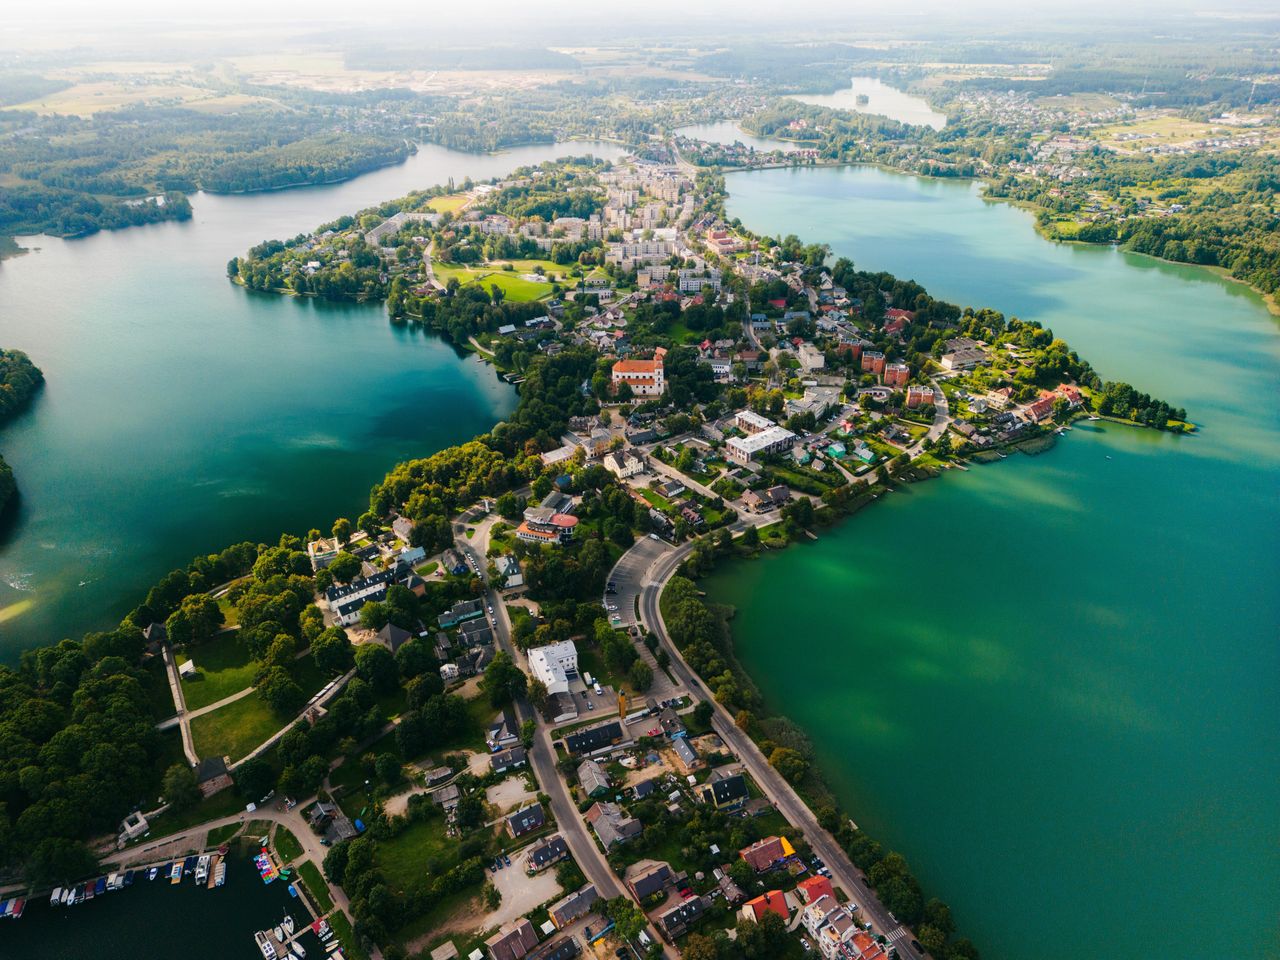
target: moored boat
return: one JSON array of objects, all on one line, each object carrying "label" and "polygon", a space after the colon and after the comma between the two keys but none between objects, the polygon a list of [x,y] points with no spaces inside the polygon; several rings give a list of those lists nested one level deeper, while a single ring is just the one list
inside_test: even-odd
[{"label": "moored boat", "polygon": [[159,871],[159,867],[153,866],[148,870],[147,877],[149,881],[155,880],[157,875]]},{"label": "moored boat", "polygon": [[291,936],[294,932],[295,928],[295,922],[292,916],[286,913],[281,925],[287,935]]},{"label": "moored boat", "polygon": [[259,931],[255,933],[255,940],[261,953],[265,960],[275,960],[276,956],[276,951],[267,934],[263,931]]},{"label": "moored boat", "polygon": [[50,898],[50,906],[56,906],[60,904],[63,896],[63,887],[56,887],[52,892]]},{"label": "moored boat", "polygon": [[199,857],[195,869],[195,880],[197,884],[204,883],[207,879],[209,870],[210,856],[206,854]]},{"label": "moored boat", "polygon": [[182,876],[182,861],[178,860],[173,862],[170,868],[169,877],[171,884],[177,884],[181,882]]},{"label": "moored boat", "polygon": [[219,862],[216,867],[214,877],[215,887],[220,887],[224,885],[225,881],[227,867],[225,862]]},{"label": "moored boat", "polygon": [[96,882],[94,891],[96,896],[102,896],[107,890],[107,878],[103,877],[99,877]]}]

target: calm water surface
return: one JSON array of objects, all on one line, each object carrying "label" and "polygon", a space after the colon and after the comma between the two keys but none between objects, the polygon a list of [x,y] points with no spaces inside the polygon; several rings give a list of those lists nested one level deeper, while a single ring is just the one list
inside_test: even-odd
[{"label": "calm water surface", "polygon": [[[797,94],[792,98],[807,104],[837,109],[884,116],[904,123],[941,129],[946,123],[946,116],[930,107],[927,101],[886,84],[878,79],[869,77],[853,77],[849,86],[830,94]],[[859,103],[857,98],[864,95],[868,98],[865,104]]]},{"label": "calm water surface", "polygon": [[29,411],[0,433],[0,450],[16,472],[23,496],[19,515],[0,541],[0,660],[13,660],[21,649],[115,624],[162,574],[200,554],[245,539],[275,540],[281,532],[328,527],[335,516],[363,513],[370,487],[397,461],[430,453],[484,431],[513,408],[515,394],[486,367],[431,337],[388,323],[383,305],[336,305],[249,292],[226,281],[225,263],[262,239],[288,237],[360,208],[456,178],[488,179],[521,165],[572,154],[622,155],[613,145],[576,143],[527,147],[485,157],[427,146],[406,162],[339,185],[242,196],[196,195],[192,221],[127,229],[73,241],[33,238],[38,251],[0,265],[0,345],[27,351],[46,374],[47,385]]},{"label": "calm water surface", "polygon": [[[1267,399],[1280,395],[1280,343],[1276,321],[1253,293],[1204,271],[1098,248],[1055,245],[1035,236],[1029,214],[983,200],[974,186],[851,167],[732,174],[730,212],[756,230],[824,240],[862,266],[916,279],[937,296],[1045,322],[1089,359],[1104,378],[1124,379],[1186,408],[1203,432],[1184,438],[1109,425],[1078,425],[1052,452],[959,472],[892,496],[810,544],[724,569],[707,583],[712,598],[735,605],[738,654],[771,703],[808,730],[836,789],[859,824],[908,856],[928,889],[951,902],[963,930],[994,960],[1073,960],[1085,941],[1107,956],[1178,956],[1192,924],[1228,956],[1256,960],[1280,956],[1280,567],[1280,415]],[[805,635],[805,655],[778,637]]]},{"label": "calm water surface", "polygon": [[[140,880],[130,887],[69,908],[50,908],[47,903],[29,903],[20,921],[6,922],[0,932],[0,956],[17,960],[146,960],[166,956],[205,960],[262,960],[253,937],[255,931],[277,925],[288,911],[300,927],[309,915],[279,880],[264,886],[248,856],[232,856],[224,886],[216,889],[197,888],[190,877],[175,887],[159,876],[155,881]],[[325,955],[320,938],[308,933],[301,939],[309,957]]]}]

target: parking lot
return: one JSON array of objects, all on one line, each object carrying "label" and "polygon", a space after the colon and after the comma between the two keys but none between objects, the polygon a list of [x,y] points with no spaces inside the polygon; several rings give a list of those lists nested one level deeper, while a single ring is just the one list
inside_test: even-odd
[{"label": "parking lot", "polygon": [[638,624],[637,609],[637,599],[641,591],[644,576],[652,564],[657,558],[671,549],[670,545],[662,541],[646,537],[635,544],[619,561],[610,573],[609,582],[614,584],[614,593],[605,595],[603,599],[606,603],[617,606],[617,611],[608,611],[612,625],[619,628],[625,628]]}]

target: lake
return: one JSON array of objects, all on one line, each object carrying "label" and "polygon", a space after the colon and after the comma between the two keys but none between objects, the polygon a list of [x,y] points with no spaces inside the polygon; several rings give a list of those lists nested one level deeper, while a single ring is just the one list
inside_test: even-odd
[{"label": "lake", "polygon": [[431,453],[485,431],[514,408],[515,392],[478,360],[410,327],[389,324],[383,304],[335,304],[249,292],[227,281],[225,263],[262,239],[290,237],[343,214],[455,178],[488,179],[524,165],[576,153],[618,158],[621,148],[600,142],[526,146],[493,155],[471,155],[428,145],[404,163],[331,186],[235,196],[195,195],[191,221],[140,227],[69,241],[40,237],[23,241],[39,250],[0,265],[0,345],[27,351],[48,381],[29,410],[0,432],[0,451],[13,468],[22,492],[20,509],[0,540],[0,661],[13,661],[22,649],[114,625],[162,574],[199,555],[245,539],[274,542],[283,531],[327,530],[336,516],[363,513],[370,488],[398,461]]},{"label": "lake", "polygon": [[[836,109],[885,116],[903,123],[942,129],[946,123],[946,116],[932,108],[925,99],[907,93],[871,77],[852,77],[850,86],[828,94],[794,94],[791,98],[807,104]],[[864,104],[858,102],[858,96],[865,96],[868,101]]]},{"label": "lake", "polygon": [[[1280,651],[1276,626],[1280,621],[1280,412],[1280,343],[1276,322],[1255,293],[1206,271],[1097,247],[1053,244],[1038,237],[1026,211],[982,199],[976,184],[905,177],[867,166],[734,173],[728,211],[755,230],[826,242],[861,266],[917,280],[938,297],[1043,322],[1071,343],[1107,379],[1123,379],[1187,409],[1201,433],[1182,437],[1106,424],[1079,424],[1050,452],[960,472],[896,493],[809,544],[723,569],[705,583],[712,600],[736,605],[736,652],[772,706],[803,725],[834,788],[863,829],[907,855],[928,891],[950,902],[960,926],[990,960],[1070,960],[1084,939],[1110,954],[1179,955],[1191,930],[1210,932],[1216,950],[1247,960],[1280,957]],[[804,656],[778,636],[805,636]]]}]

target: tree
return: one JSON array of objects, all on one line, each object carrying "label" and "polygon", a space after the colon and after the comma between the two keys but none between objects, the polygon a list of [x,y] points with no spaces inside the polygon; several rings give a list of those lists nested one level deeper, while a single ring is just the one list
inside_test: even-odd
[{"label": "tree", "polygon": [[760,538],[758,528],[754,525],[748,525],[742,536],[742,542],[744,546],[753,549],[759,546]]},{"label": "tree", "polygon": [[533,678],[528,681],[527,688],[527,696],[530,702],[536,709],[541,710],[545,708],[548,701],[548,692],[544,682],[537,678]]},{"label": "tree", "polygon": [[327,674],[340,674],[350,668],[354,661],[353,648],[345,631],[339,627],[331,627],[326,629],[311,642],[311,655],[318,668]]},{"label": "tree", "polygon": [[383,694],[393,692],[398,685],[399,677],[396,661],[390,651],[378,644],[363,644],[355,651],[355,662],[357,674],[371,685],[376,693]]},{"label": "tree", "polygon": [[348,583],[360,574],[362,567],[361,560],[352,554],[342,551],[335,556],[326,569],[337,582]]},{"label": "tree", "polygon": [[509,703],[515,698],[524,694],[527,687],[527,678],[506,652],[498,652],[485,671],[483,684],[492,706],[501,707]]},{"label": "tree", "polygon": [[680,953],[683,960],[718,960],[718,952],[715,941],[709,937],[701,934],[690,934],[681,945]]},{"label": "tree", "polygon": [[197,644],[211,639],[223,622],[223,614],[216,600],[206,594],[194,594],[185,597],[166,621],[166,627],[170,641],[176,644]]},{"label": "tree", "polygon": [[769,758],[770,765],[782,775],[784,779],[793,784],[798,783],[804,776],[808,770],[809,762],[804,756],[794,749],[786,747],[778,747],[772,753]]},{"label": "tree", "polygon": [[350,520],[346,518],[338,518],[334,523],[331,531],[333,536],[337,540],[340,547],[345,545],[351,537],[352,527]]},{"label": "tree", "polygon": [[257,686],[259,697],[271,707],[277,714],[288,714],[297,710],[306,701],[306,695],[284,667],[271,667]]},{"label": "tree", "polygon": [[390,620],[391,612],[386,602],[370,600],[360,608],[359,621],[362,629],[374,632],[381,630]]},{"label": "tree", "polygon": [[275,782],[275,773],[270,763],[264,757],[259,756],[244,761],[237,770],[235,776],[236,785],[243,797],[254,802],[269,793]]},{"label": "tree", "polygon": [[693,716],[699,727],[705,727],[709,725],[714,714],[714,706],[710,701],[704,700],[700,700],[693,710]]},{"label": "tree", "polygon": [[628,673],[628,677],[632,686],[637,690],[642,692],[648,690],[653,680],[653,671],[644,660],[636,659],[633,663]]},{"label": "tree", "polygon": [[397,785],[403,778],[403,769],[398,759],[392,753],[384,753],[379,755],[375,763],[376,774],[379,780],[388,785]]},{"label": "tree", "polygon": [[179,811],[195,805],[200,800],[200,793],[193,770],[185,764],[175,763],[166,770],[162,780],[162,794],[166,802]]},{"label": "tree", "polygon": [[485,816],[482,794],[474,792],[460,798],[455,810],[455,818],[458,828],[463,831],[474,829],[483,824]]}]

